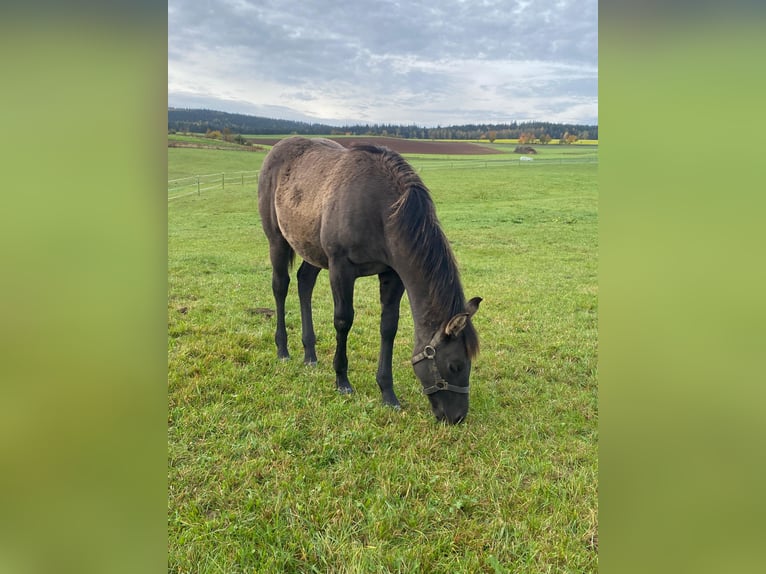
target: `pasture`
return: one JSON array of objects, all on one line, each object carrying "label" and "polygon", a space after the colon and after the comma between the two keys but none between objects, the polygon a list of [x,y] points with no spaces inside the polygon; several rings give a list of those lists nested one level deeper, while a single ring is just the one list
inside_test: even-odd
[{"label": "pasture", "polygon": [[[467,157],[412,158],[432,193],[441,223],[458,259],[466,297],[482,296],[484,300],[474,320],[482,346],[473,366],[470,415],[461,426],[437,424],[410,365],[413,329],[406,294],[394,351],[394,386],[404,408],[400,412],[383,406],[375,378],[379,340],[378,278],[362,278],[356,282],[355,321],[349,339],[349,377],[357,392],[347,397],[334,392],[332,302],[326,271],[320,274],[313,297],[319,366],[303,366],[295,269],[287,302],[287,324],[292,361],[276,359],[271,274],[266,239],[260,227],[255,184],[247,182],[176,199],[168,203],[168,572],[596,572],[598,564],[597,245],[598,198],[595,163],[513,165],[506,162],[484,162],[456,169],[449,163],[472,161]],[[168,177],[259,169],[265,153],[168,148]]]}]

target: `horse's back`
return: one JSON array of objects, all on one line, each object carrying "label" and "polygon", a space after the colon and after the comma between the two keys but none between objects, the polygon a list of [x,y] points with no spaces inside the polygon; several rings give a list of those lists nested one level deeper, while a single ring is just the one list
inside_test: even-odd
[{"label": "horse's back", "polygon": [[259,198],[262,202],[274,202],[277,194],[283,192],[291,182],[305,177],[305,173],[311,173],[301,164],[318,165],[327,161],[321,158],[331,159],[339,154],[345,153],[345,148],[334,141],[320,138],[310,139],[299,137],[292,137],[278,141],[264,159],[261,171],[258,190]]},{"label": "horse's back", "polygon": [[365,263],[378,262],[385,257],[384,230],[385,211],[392,201],[385,191],[390,191],[384,174],[378,170],[374,157],[363,151],[350,151],[332,140],[294,137],[283,140],[274,146],[264,161],[259,186],[259,207],[267,237],[283,237],[302,258],[315,266],[328,268],[330,258],[341,252]]}]

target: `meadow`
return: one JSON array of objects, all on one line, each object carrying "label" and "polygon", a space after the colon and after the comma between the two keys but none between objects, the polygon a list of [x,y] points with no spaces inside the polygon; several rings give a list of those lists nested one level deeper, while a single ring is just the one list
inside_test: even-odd
[{"label": "meadow", "polygon": [[[448,163],[470,161],[469,157],[413,158],[411,162],[429,161],[420,174],[432,193],[441,223],[457,257],[467,298],[480,295],[484,300],[474,320],[482,345],[471,376],[471,409],[465,423],[452,427],[435,422],[410,365],[413,330],[406,294],[394,354],[394,386],[404,407],[398,411],[383,406],[375,379],[379,334],[378,282],[374,276],[356,281],[355,322],[349,340],[349,377],[357,392],[345,397],[334,392],[332,302],[326,272],[321,273],[313,296],[319,366],[310,368],[301,363],[300,321],[294,272],[287,303],[287,322],[292,361],[278,361],[273,340],[275,324],[267,243],[260,226],[255,183],[244,182],[168,202],[168,572],[596,572],[598,565],[597,245],[598,199],[595,163],[513,165],[501,162],[454,168]],[[168,178],[200,174],[257,170],[266,153],[168,148]]]}]

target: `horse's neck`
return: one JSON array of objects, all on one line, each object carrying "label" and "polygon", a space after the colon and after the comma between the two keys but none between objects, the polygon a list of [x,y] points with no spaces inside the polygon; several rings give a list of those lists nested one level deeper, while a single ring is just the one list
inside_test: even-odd
[{"label": "horse's neck", "polygon": [[427,344],[431,339],[436,331],[449,317],[444,318],[435,315],[433,303],[430,296],[428,284],[422,280],[422,272],[416,269],[407,269],[398,271],[406,289],[413,318],[415,337],[415,346],[419,348]]}]

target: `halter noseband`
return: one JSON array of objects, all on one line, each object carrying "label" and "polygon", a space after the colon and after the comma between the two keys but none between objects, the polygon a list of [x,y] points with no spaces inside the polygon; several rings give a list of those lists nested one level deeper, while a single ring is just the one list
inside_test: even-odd
[{"label": "halter noseband", "polygon": [[444,380],[440,374],[435,360],[437,349],[442,339],[442,335],[441,330],[438,330],[429,343],[425,345],[423,351],[413,356],[411,362],[414,365],[424,360],[429,360],[429,369],[434,383],[428,387],[423,386],[423,393],[429,395],[444,390],[464,394],[469,394],[469,386],[459,386],[453,385]]}]

